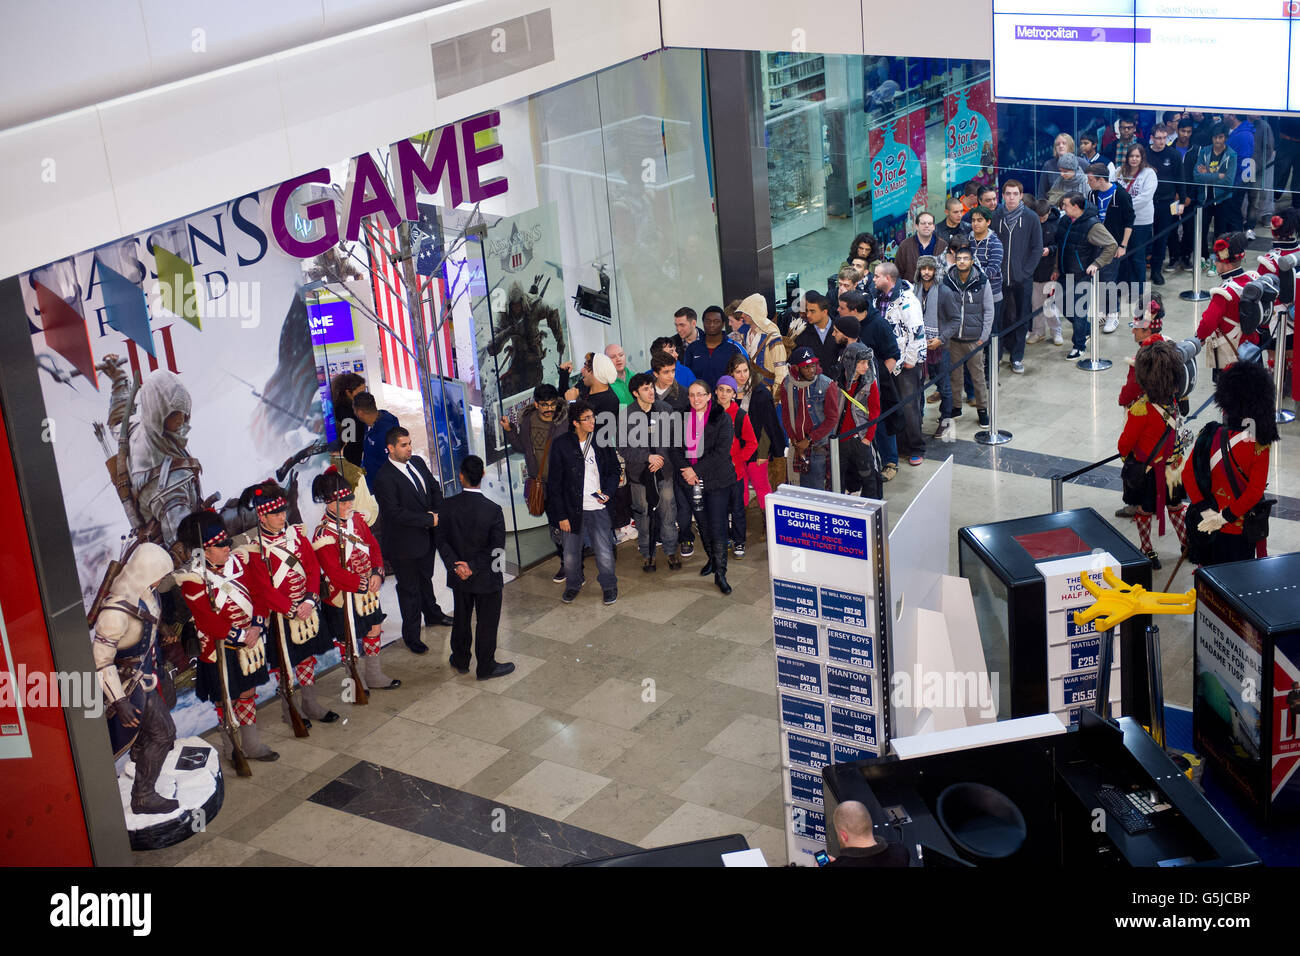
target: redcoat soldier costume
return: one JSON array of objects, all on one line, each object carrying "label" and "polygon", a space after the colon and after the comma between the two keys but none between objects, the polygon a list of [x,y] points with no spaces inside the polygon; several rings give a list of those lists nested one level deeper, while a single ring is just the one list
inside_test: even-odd
[{"label": "redcoat soldier costume", "polygon": [[328,652],[332,646],[329,632],[321,626],[319,611],[322,573],[311,540],[300,525],[287,523],[288,502],[284,492],[276,482],[270,479],[245,490],[240,499],[241,508],[256,513],[258,523],[248,546],[264,563],[273,588],[283,602],[273,610],[267,637],[273,644],[267,655],[279,681],[285,680],[280,668],[282,654],[292,671],[291,684],[281,687],[282,710],[288,722],[293,684],[301,688],[301,710],[307,718],[327,723],[337,720],[339,715],[321,705],[315,694],[316,655]]},{"label": "redcoat soldier costume", "polygon": [[1129,406],[1125,427],[1118,441],[1118,450],[1125,460],[1122,472],[1124,488],[1123,501],[1136,508],[1133,517],[1137,524],[1141,547],[1156,569],[1162,565],[1152,545],[1150,531],[1152,516],[1158,516],[1160,536],[1165,534],[1164,520],[1167,509],[1182,546],[1186,545],[1184,518],[1186,507],[1181,492],[1167,481],[1166,466],[1175,452],[1179,427],[1177,404],[1177,382],[1184,358],[1175,344],[1162,341],[1139,349],[1134,370],[1143,394]]},{"label": "redcoat soldier costume", "polygon": [[[1280,215],[1272,216],[1273,242],[1271,250],[1259,258],[1258,272],[1261,276],[1272,275],[1277,278],[1279,285],[1279,304],[1292,308],[1281,310],[1289,313],[1284,325],[1280,323],[1274,328],[1288,330],[1280,352],[1285,362],[1290,355],[1293,372],[1291,391],[1292,397],[1300,396],[1300,364],[1294,361],[1293,313],[1298,284],[1296,266],[1300,256],[1300,209],[1289,208]],[[1280,351],[1275,345],[1273,350],[1275,362]]]},{"label": "redcoat soldier costume", "polygon": [[1214,259],[1222,285],[1213,291],[1196,330],[1196,337],[1206,344],[1208,363],[1216,380],[1221,370],[1236,360],[1243,341],[1258,342],[1255,332],[1244,333],[1240,313],[1244,289],[1259,276],[1243,268],[1242,263],[1246,250],[1246,237],[1240,232],[1221,236],[1213,243]]},{"label": "redcoat soldier costume", "polygon": [[1278,439],[1271,378],[1261,365],[1251,362],[1238,362],[1225,369],[1215,387],[1215,401],[1223,412],[1223,423],[1209,423],[1203,428],[1183,470],[1184,483],[1192,502],[1189,519],[1196,523],[1188,555],[1198,565],[1211,565],[1263,556],[1267,535],[1268,505],[1260,505],[1267,482],[1271,445]]},{"label": "redcoat soldier costume", "polygon": [[158,794],[155,785],[175,740],[175,727],[169,711],[175,693],[158,664],[158,628],[160,609],[155,588],[174,569],[171,555],[160,546],[147,542],[137,545],[110,586],[106,599],[96,607],[91,624],[95,627],[92,649],[104,698],[115,758],[129,752],[135,767],[130,807],[137,814],[165,814],[178,809],[178,801]]},{"label": "redcoat soldier costume", "polygon": [[312,544],[325,577],[324,615],[337,644],[342,648],[348,634],[345,617],[348,595],[352,595],[354,631],[362,646],[357,651],[364,656],[364,682],[369,689],[394,689],[402,683],[384,674],[379,660],[381,623],[387,617],[380,607],[379,588],[382,583],[384,562],[379,545],[361,515],[353,510],[354,494],[340,473],[332,466],[312,482],[313,500],[326,504],[326,511],[314,534]]},{"label": "redcoat soldier costume", "polygon": [[[181,593],[193,617],[200,644],[195,690],[200,700],[212,702],[224,727],[238,729],[240,748],[248,758],[266,761],[277,760],[279,755],[259,740],[255,689],[269,679],[264,642],[265,623],[273,602],[284,608],[284,602],[274,590],[260,557],[250,552],[233,552],[231,539],[220,516],[212,510],[195,512],[181,521],[177,539],[196,555],[193,565],[175,574]],[[224,654],[224,668],[217,657]],[[226,703],[230,704],[231,715],[227,716]],[[223,687],[222,670],[227,677]]]},{"label": "redcoat soldier costume", "polygon": [[[1162,334],[1165,312],[1159,294],[1153,292],[1151,299],[1145,312],[1131,321],[1129,326],[1135,330],[1135,339],[1144,331],[1147,335],[1139,343],[1139,348],[1146,347],[1165,340]],[[1143,395],[1144,391],[1137,381],[1135,361],[1126,359],[1130,366],[1125,384],[1119,393],[1118,402],[1122,407],[1128,408]]]}]

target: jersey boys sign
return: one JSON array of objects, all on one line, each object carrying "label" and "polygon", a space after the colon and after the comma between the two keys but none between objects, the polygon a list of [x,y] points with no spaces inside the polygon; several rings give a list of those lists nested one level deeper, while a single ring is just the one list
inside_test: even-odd
[{"label": "jersey boys sign", "polygon": [[[417,202],[419,193],[442,194],[442,204],[452,209],[466,201],[476,203],[508,192],[508,181],[504,176],[483,181],[482,168],[502,159],[503,151],[499,144],[478,148],[476,136],[500,125],[500,113],[492,111],[431,132],[427,163],[417,142],[403,139],[390,147],[391,171],[397,194],[391,193],[386,179],[372,152],[353,158],[341,205],[332,198],[323,198],[307,203],[290,224],[290,207],[295,191],[311,184],[330,185],[332,176],[325,167],[285,181],[275,189],[272,204],[272,232],[277,245],[285,254],[302,259],[315,258],[342,240],[356,241],[360,236],[362,218],[379,213],[390,228],[396,229],[403,219],[417,223],[420,218]],[[313,236],[307,240],[294,233]]]}]

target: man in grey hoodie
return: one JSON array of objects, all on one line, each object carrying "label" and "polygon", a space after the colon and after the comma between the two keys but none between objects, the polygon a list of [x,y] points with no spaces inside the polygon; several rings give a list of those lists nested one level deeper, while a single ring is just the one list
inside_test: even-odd
[{"label": "man in grey hoodie", "polygon": [[1023,201],[1023,187],[1019,181],[1011,178],[1003,186],[1003,203],[999,208],[995,227],[1003,248],[1002,270],[1004,301],[1002,320],[1002,329],[1014,329],[999,339],[999,363],[1003,355],[1009,354],[1013,373],[1024,374],[1025,343],[1032,306],[1032,290],[1033,274],[1042,256],[1043,246],[1041,224],[1037,214],[1027,208]]},{"label": "man in grey hoodie", "polygon": [[[939,312],[939,337],[948,342],[952,393],[961,394],[963,372],[960,364],[966,356],[975,353],[969,362],[980,424],[988,427],[987,392],[984,374],[984,348],[993,327],[994,306],[991,283],[975,261],[970,245],[957,245],[953,249],[955,263],[946,270],[940,287]],[[951,426],[952,419],[963,414],[959,404],[941,424],[941,431]]]}]

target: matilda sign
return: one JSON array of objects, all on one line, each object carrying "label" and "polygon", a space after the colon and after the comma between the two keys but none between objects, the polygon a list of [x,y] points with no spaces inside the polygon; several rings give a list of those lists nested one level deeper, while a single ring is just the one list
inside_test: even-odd
[{"label": "matilda sign", "polygon": [[316,232],[311,223],[320,222],[321,234],[309,239],[299,238],[289,226],[286,214],[295,191],[312,183],[329,186],[331,178],[328,168],[318,169],[281,183],[275,190],[272,205],[272,230],[277,246],[288,255],[303,259],[315,258],[343,239],[355,241],[359,238],[362,218],[377,213],[383,216],[389,228],[397,228],[403,219],[417,223],[420,218],[417,202],[419,192],[436,193],[442,190],[451,208],[465,201],[476,203],[508,192],[508,179],[502,177],[481,181],[481,169],[503,158],[503,149],[496,144],[479,150],[475,142],[476,135],[500,124],[500,112],[494,111],[439,129],[435,135],[430,163],[426,164],[416,143],[405,139],[391,145],[392,179],[399,193],[392,196],[380,167],[370,152],[353,158],[340,212],[333,198],[321,198],[305,206],[301,217],[309,232]]}]

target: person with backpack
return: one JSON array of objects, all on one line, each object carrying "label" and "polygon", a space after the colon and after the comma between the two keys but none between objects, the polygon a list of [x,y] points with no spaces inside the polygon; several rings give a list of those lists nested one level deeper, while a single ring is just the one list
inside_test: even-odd
[{"label": "person with backpack", "polygon": [[[738,559],[744,558],[747,533],[744,498],[747,464],[757,451],[758,442],[748,415],[736,400],[741,387],[731,374],[720,376],[715,391],[716,402],[731,417],[733,428],[733,438],[730,451],[732,462],[736,472],[737,482],[730,486],[730,541],[734,556]],[[717,545],[725,550],[725,544],[721,542]]]},{"label": "person with backpack", "polygon": [[1238,361],[1225,368],[1215,384],[1214,400],[1222,412],[1222,423],[1209,423],[1201,430],[1181,475],[1191,504],[1187,517],[1190,532],[1187,558],[1200,567],[1265,556],[1269,513],[1276,500],[1264,500],[1272,447],[1278,440],[1272,381],[1267,371],[1256,362]]},{"label": "person with backpack", "polygon": [[1162,565],[1152,545],[1150,532],[1153,515],[1159,519],[1159,532],[1163,537],[1165,516],[1167,509],[1182,546],[1186,547],[1184,519],[1186,508],[1180,492],[1169,487],[1165,466],[1175,452],[1180,422],[1177,405],[1179,380],[1184,360],[1176,344],[1163,340],[1142,346],[1135,360],[1135,375],[1143,393],[1128,407],[1125,426],[1116,447],[1124,461],[1121,472],[1124,503],[1134,507],[1133,517],[1137,525],[1141,549],[1157,570]]}]

